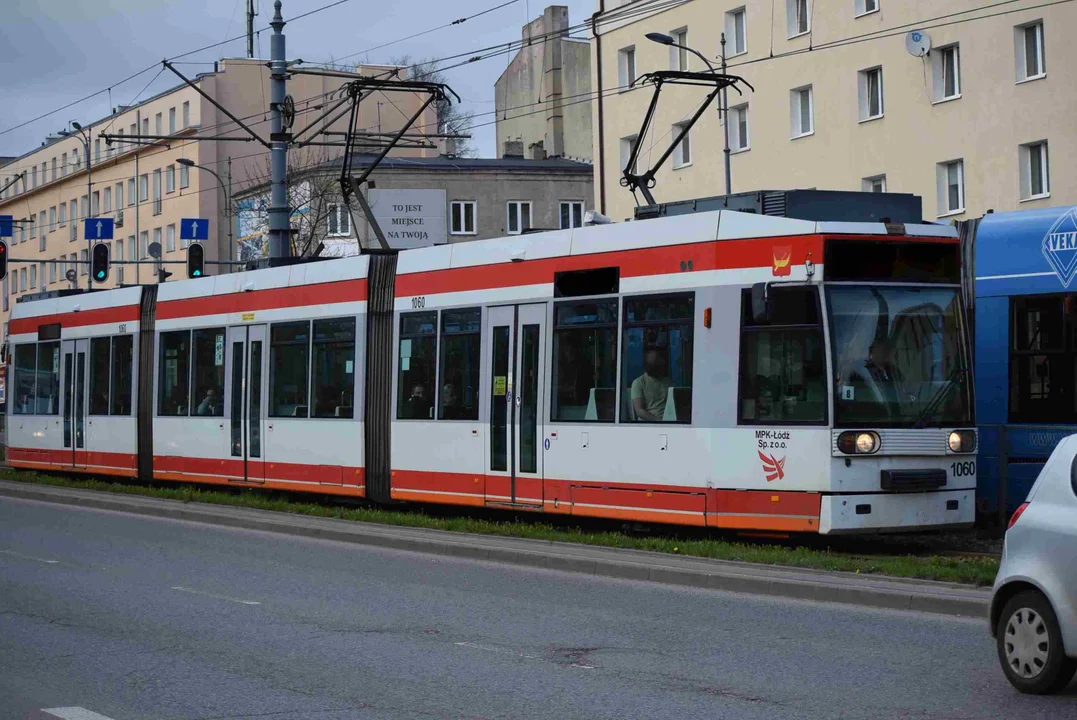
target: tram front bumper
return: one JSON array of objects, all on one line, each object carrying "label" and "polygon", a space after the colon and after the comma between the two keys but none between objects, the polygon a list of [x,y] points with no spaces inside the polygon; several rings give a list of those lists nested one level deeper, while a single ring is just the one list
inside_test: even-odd
[{"label": "tram front bumper", "polygon": [[827,495],[822,498],[820,512],[820,534],[917,531],[930,529],[970,527],[975,521],[975,487],[966,489],[930,492],[878,493],[855,495]]}]

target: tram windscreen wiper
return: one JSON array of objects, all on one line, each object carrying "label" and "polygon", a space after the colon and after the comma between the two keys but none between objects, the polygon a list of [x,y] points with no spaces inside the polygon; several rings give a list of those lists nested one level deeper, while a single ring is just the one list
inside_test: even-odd
[{"label": "tram windscreen wiper", "polygon": [[963,377],[966,371],[965,368],[959,365],[954,367],[942,385],[935,393],[925,406],[912,425],[913,429],[922,427],[949,393],[950,390],[957,384],[957,380]]}]

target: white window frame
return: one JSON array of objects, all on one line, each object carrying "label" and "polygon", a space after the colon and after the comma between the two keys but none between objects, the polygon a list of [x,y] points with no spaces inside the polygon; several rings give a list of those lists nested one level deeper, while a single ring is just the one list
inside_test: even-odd
[{"label": "white window frame", "polygon": [[[938,163],[936,167],[937,181],[937,196],[938,208],[937,217],[945,217],[962,214],[966,209],[966,187],[963,158],[958,158]],[[951,207],[949,200],[949,191],[950,185],[949,180],[951,167],[955,169],[958,189],[958,208]]]},{"label": "white window frame", "polygon": [[[1022,24],[1014,27],[1015,53],[1016,84],[1043,79],[1047,73],[1046,68],[1044,24],[1042,18],[1034,21]],[[1031,28],[1037,28],[1035,33],[1037,45],[1036,54],[1039,72],[1032,74],[1028,74],[1027,62],[1026,31]]]},{"label": "white window frame", "polygon": [[[1040,140],[1019,145],[1020,175],[1020,201],[1025,202],[1049,198],[1051,194],[1050,186],[1049,147],[1047,140]],[[1040,177],[1041,189],[1040,193],[1035,193],[1032,185],[1033,177],[1032,160],[1034,147],[1041,153],[1040,162]]]},{"label": "white window frame", "polygon": [[[858,71],[858,88],[859,122],[864,123],[879,119],[885,116],[885,90],[882,66],[876,66]],[[871,115],[871,99],[870,94],[871,86],[870,77],[877,72],[878,104],[879,112]]]},{"label": "white window frame", "polygon": [[[351,217],[344,204],[332,203],[327,204],[326,225],[326,233],[328,237],[351,237]],[[336,231],[331,231],[331,221],[335,219],[336,223]],[[347,228],[343,228],[346,224]]]},{"label": "white window frame", "polygon": [[[533,227],[534,218],[532,201],[528,200],[519,200],[515,201],[508,201],[506,205],[506,234],[511,235],[519,235]],[[525,205],[528,209],[528,216],[527,227],[524,227],[522,215],[522,210]],[[512,226],[512,218],[514,208],[516,210],[517,220],[517,228],[514,232],[511,228]]]},{"label": "white window frame", "polygon": [[[788,38],[791,39],[807,35],[811,33],[812,6],[813,4],[812,0],[786,0],[787,28]],[[803,17],[800,15],[803,11]]]},{"label": "white window frame", "polygon": [[[673,169],[675,170],[688,167],[692,165],[692,156],[691,131],[689,131],[675,148],[673,154]],[[674,140],[688,123],[686,122],[674,123],[671,130],[671,138]]]},{"label": "white window frame", "polygon": [[[814,95],[812,84],[790,90],[790,139],[796,139],[813,135],[815,131],[814,122]],[[808,127],[804,129],[802,99],[805,94],[807,95],[808,107]]]},{"label": "white window frame", "polygon": [[169,108],[169,135],[174,135],[176,132],[176,109],[173,105],[173,107]]},{"label": "white window frame", "polygon": [[[634,135],[621,138],[619,142],[620,150],[620,158],[619,167],[622,172],[626,167],[627,162],[631,154],[633,146],[638,143],[638,136]],[[630,169],[634,174],[638,168],[638,157],[637,160],[637,165]]]},{"label": "white window frame", "polygon": [[[560,229],[571,229],[583,226],[584,210],[584,205],[583,201],[569,200],[571,201],[560,201],[558,208],[558,220]],[[568,207],[569,224],[567,227],[563,225],[562,216],[564,210],[567,205]],[[579,208],[579,224],[575,224],[576,215],[575,210]]]},{"label": "white window frame", "polygon": [[[737,106],[730,107],[728,111],[729,115],[727,122],[729,122],[730,138],[730,150],[731,154],[746,152],[751,149],[751,122],[750,117],[749,104],[745,103]],[[743,113],[744,118],[745,138],[741,137],[740,125],[741,113]]]},{"label": "white window frame", "polygon": [[[931,54],[933,85],[933,104],[955,100],[961,98],[961,76],[960,47],[959,43],[953,43],[933,50]],[[946,93],[946,82],[949,70],[948,57],[952,53],[953,59],[954,91],[951,95]]]},{"label": "white window frame", "polygon": [[[746,6],[741,7],[725,12],[725,28],[727,40],[727,58],[738,56],[747,53],[747,45]],[[736,23],[738,14],[743,18],[741,25],[742,32],[738,34]],[[741,46],[739,50],[737,44],[738,38],[741,42]]]},{"label": "white window frame", "polygon": [[635,79],[637,70],[636,55],[636,47],[633,45],[618,50],[618,88],[619,92],[626,92],[633,88],[631,86]]},{"label": "white window frame", "polygon": [[165,190],[166,194],[175,192],[176,188],[175,165],[168,165],[165,169]]},{"label": "white window frame", "polygon": [[[876,192],[883,193],[887,192],[887,187],[886,174],[880,174],[872,176],[863,177],[861,187],[862,192]],[[876,182],[880,185],[880,190],[875,190]]]},{"label": "white window frame", "polygon": [[855,0],[854,5],[854,17],[858,18],[875,13],[879,12],[881,0]]},{"label": "white window frame", "polygon": [[676,71],[682,71],[686,72],[690,70],[690,62],[689,53],[687,49],[688,45],[687,27],[682,27],[678,29],[671,31],[670,35],[675,43],[684,47],[675,47],[671,45],[669,48],[670,54],[670,69]]},{"label": "white window frame", "polygon": [[177,233],[175,224],[170,224],[166,226],[165,237],[165,252],[174,252],[176,249],[176,241]]},{"label": "white window frame", "polygon": [[[451,202],[450,211],[450,234],[460,236],[472,236],[477,235],[477,201],[473,200],[455,200]],[[471,207],[471,229],[468,231],[466,217],[467,219],[466,208]],[[460,224],[459,228],[454,227],[454,219],[458,208],[459,210]]]}]

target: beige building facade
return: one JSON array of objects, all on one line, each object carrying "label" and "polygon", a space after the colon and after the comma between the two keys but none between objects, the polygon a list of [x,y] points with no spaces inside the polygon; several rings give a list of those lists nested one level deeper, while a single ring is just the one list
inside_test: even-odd
[{"label": "beige building facade", "polygon": [[[1068,36],[1077,25],[1077,6],[1020,0],[997,7],[973,0],[940,3],[929,0],[689,0],[670,2],[598,0],[599,36],[593,40],[596,207],[617,220],[632,217],[634,199],[619,183],[632,143],[641,143],[640,173],[651,165],[672,141],[678,124],[692,116],[707,91],[701,88],[667,86],[662,93],[652,132],[641,140],[635,138],[653,90],[628,87],[632,79],[651,71],[670,69],[706,70],[698,58],[644,38],[650,32],[668,33],[719,64],[721,31],[726,33],[728,73],[744,77],[756,90],[728,91],[732,192],[769,189],[883,190],[921,195],[925,218],[940,221],[978,217],[985,213],[1077,203],[1077,89],[1067,69],[1077,67],[1077,46]],[[723,125],[716,104],[708,109],[657,175],[654,193],[658,202],[725,194]],[[912,54],[906,43],[932,46],[927,54]]]},{"label": "beige building facade", "polygon": [[[82,222],[87,217],[111,217],[116,224],[110,246],[112,260],[150,261],[149,244],[161,243],[163,261],[184,261],[187,243],[179,237],[180,218],[209,218],[210,238],[204,243],[207,261],[235,261],[236,216],[226,199],[239,197],[247,187],[269,181],[269,151],[191,86],[183,84],[129,107],[116,107],[111,116],[48,136],[40,146],[0,167],[0,199],[0,215],[12,215],[15,220],[14,237],[8,238],[10,262],[0,312],[6,340],[8,312],[18,297],[46,291],[89,286],[88,246]],[[270,79],[264,60],[231,59],[220,62],[214,71],[191,78],[196,85],[264,139],[268,139]],[[396,131],[424,100],[414,93],[393,93],[391,104],[382,93],[375,93],[361,104],[357,128],[371,133]],[[333,91],[339,90],[348,78],[327,76],[295,75],[288,80],[288,93],[295,99],[295,132],[319,117]],[[156,267],[150,263],[131,265],[114,264],[103,287],[158,282]],[[320,139],[331,143],[343,140],[346,118],[321,128],[332,133]],[[396,149],[393,154],[414,157],[437,156],[437,149]],[[359,66],[360,73],[374,76],[393,69],[379,66]],[[339,154],[342,148],[310,146],[321,157]],[[416,124],[437,127],[433,107]],[[178,279],[185,275],[183,264],[164,265]],[[229,266],[209,264],[207,274],[229,272]],[[76,271],[76,283],[64,279],[69,268]],[[193,162],[197,167],[185,166],[180,160]]]}]

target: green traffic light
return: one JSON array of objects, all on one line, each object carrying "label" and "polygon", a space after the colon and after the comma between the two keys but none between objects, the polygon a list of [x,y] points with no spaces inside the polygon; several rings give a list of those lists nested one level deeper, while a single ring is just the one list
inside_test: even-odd
[{"label": "green traffic light", "polygon": [[97,275],[99,279],[103,279],[105,275],[106,274],[102,271],[98,271]]},{"label": "green traffic light", "polygon": [[199,270],[195,270],[193,273],[194,276],[197,277],[201,275],[201,271]]}]

